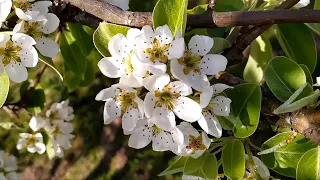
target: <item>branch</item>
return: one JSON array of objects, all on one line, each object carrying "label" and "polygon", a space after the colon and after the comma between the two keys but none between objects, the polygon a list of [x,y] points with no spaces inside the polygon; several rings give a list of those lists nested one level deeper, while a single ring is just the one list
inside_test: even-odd
[{"label": "branch", "polygon": [[[95,0],[54,0],[52,11],[64,22],[75,22],[87,25],[94,28],[98,26],[99,22],[104,21],[116,24],[134,27],[141,27],[145,25],[152,25],[152,12],[138,12],[124,11],[117,7],[101,1]],[[187,25],[193,28],[205,28],[228,27],[252,25],[288,23],[320,23],[320,10],[270,10],[268,11],[254,11],[216,12],[208,11],[202,14],[190,15],[188,17]],[[292,7],[293,0],[284,2],[280,7]]]}]

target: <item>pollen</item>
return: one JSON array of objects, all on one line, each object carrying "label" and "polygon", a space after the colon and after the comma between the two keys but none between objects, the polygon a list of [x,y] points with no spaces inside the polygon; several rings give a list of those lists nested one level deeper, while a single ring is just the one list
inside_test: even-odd
[{"label": "pollen", "polygon": [[176,99],[181,96],[180,95],[179,93],[174,93],[170,91],[170,87],[168,86],[166,86],[163,90],[163,91],[156,90],[155,92],[155,96],[159,98],[159,101],[156,101],[155,104],[156,107],[166,107],[170,110],[172,111],[174,109],[175,105],[175,99]]},{"label": "pollen", "polygon": [[195,153],[195,151],[200,150],[205,150],[206,148],[204,144],[202,142],[202,137],[201,135],[197,137],[191,136],[190,134],[189,139],[189,145],[186,146],[186,148],[192,150],[192,153]]},{"label": "pollen", "polygon": [[163,130],[154,125],[153,127],[152,125],[153,135],[155,136],[159,135]]},{"label": "pollen", "polygon": [[116,100],[121,103],[121,111],[122,115],[126,112],[127,112],[128,109],[132,107],[133,108],[137,109],[138,108],[138,104],[133,100],[136,98],[136,94],[133,92],[129,92],[125,90],[122,90],[120,94],[116,97]]},{"label": "pollen", "polygon": [[24,24],[24,28],[25,34],[26,34],[34,38],[35,39],[39,38],[43,36],[44,36],[44,34],[40,29],[38,22],[25,22]]},{"label": "pollen", "polygon": [[183,57],[178,59],[178,62],[179,64],[184,66],[183,71],[185,75],[191,74],[189,73],[191,72],[200,73],[200,70],[199,65],[201,60],[201,56],[197,55],[193,55],[191,51],[189,50],[185,51],[185,52]]},{"label": "pollen", "polygon": [[144,52],[150,55],[150,61],[154,63],[156,62],[156,60],[160,61],[162,63],[167,63],[168,61],[168,53],[170,46],[170,44],[161,45],[160,42],[156,39],[155,39],[152,44],[152,48],[147,48]]},{"label": "pollen", "polygon": [[31,7],[31,3],[28,2],[28,0],[17,0],[13,2],[13,7],[18,8],[19,8],[25,11],[29,9]]}]

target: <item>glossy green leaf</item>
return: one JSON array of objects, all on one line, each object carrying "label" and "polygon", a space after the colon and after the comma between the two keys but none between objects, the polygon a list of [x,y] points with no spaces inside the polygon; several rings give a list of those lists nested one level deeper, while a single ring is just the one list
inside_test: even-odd
[{"label": "glossy green leaf", "polygon": [[244,71],[243,74],[244,80],[255,83],[260,83],[261,85],[264,81],[264,72],[268,64],[268,63],[272,58],[272,48],[270,43],[268,39],[265,37],[261,35],[255,40],[251,43],[251,46],[250,55]]},{"label": "glossy green leaf", "polygon": [[66,65],[65,68],[65,76],[64,74],[65,78],[66,85],[67,87],[69,92],[72,92],[73,91],[80,86],[81,80],[81,78],[70,70],[69,69]]},{"label": "glossy green leaf", "polygon": [[218,12],[235,11],[240,11],[244,8],[244,4],[242,0],[217,0],[215,5],[214,10]]},{"label": "glossy green leaf", "polygon": [[266,141],[262,146],[263,150],[269,149],[273,147],[277,147],[271,153],[262,155],[262,160],[265,164],[268,167],[274,171],[285,176],[295,177],[297,165],[299,160],[305,152],[313,148],[318,147],[312,141],[308,139],[301,135],[298,135],[291,143],[287,144],[286,140],[293,137],[294,133],[290,131],[291,132],[286,132],[278,134]]},{"label": "glossy green leaf", "polygon": [[306,25],[300,23],[298,24],[280,24],[275,28],[276,36],[282,48],[287,56],[298,63],[299,64],[303,64],[307,66],[311,73],[312,72],[314,71],[317,63],[317,54],[315,42],[313,38],[312,34]]},{"label": "glossy green leaf", "polygon": [[53,148],[53,144],[52,144],[51,140],[48,140],[47,144],[46,145],[46,152],[48,156],[49,159],[53,159],[55,156],[55,152]]},{"label": "glossy green leaf", "polygon": [[207,11],[208,4],[203,4],[199,5],[191,9],[189,9],[187,10],[187,14],[191,14],[189,15],[196,14],[201,14],[205,12],[206,11]]},{"label": "glossy green leaf", "polygon": [[48,66],[58,75],[61,80],[62,81],[63,81],[63,77],[60,72],[56,69],[54,64],[51,58],[50,58],[43,56],[39,53],[38,52],[39,60]]},{"label": "glossy green leaf", "polygon": [[171,30],[173,35],[175,36],[177,32],[184,34],[186,26],[187,16],[187,10],[188,0],[159,0],[156,5],[153,12],[153,24],[154,28],[157,28],[158,26],[162,26],[167,24]]},{"label": "glossy green leaf", "polygon": [[306,81],[310,84],[311,84],[312,86],[313,82],[312,76],[307,66],[303,64],[300,64],[300,66],[303,70],[306,76]]},{"label": "glossy green leaf", "polygon": [[26,81],[21,85],[20,90],[20,94],[21,98],[25,104],[25,109],[30,112],[33,113],[38,114],[36,113],[41,113],[43,106],[44,108],[45,102],[45,95],[44,90],[43,90],[41,85],[39,83],[32,92],[28,91],[28,87],[30,86],[30,82],[28,81]]},{"label": "glossy green leaf", "polygon": [[0,108],[2,107],[5,102],[6,101],[9,90],[9,78],[5,72],[3,72],[1,76],[0,74]]},{"label": "glossy green leaf", "polygon": [[317,147],[306,152],[300,159],[298,163],[296,172],[297,178],[295,179],[300,180],[307,180],[305,179],[315,180],[320,179],[320,147]]},{"label": "glossy green leaf", "polygon": [[188,157],[185,163],[184,170],[183,169],[183,174],[187,174],[187,175],[197,171],[197,170],[201,169],[202,166],[207,155],[207,153],[204,153],[204,154],[196,159],[192,158],[193,157]]},{"label": "glossy green leaf", "polygon": [[124,26],[117,25],[104,22],[101,22],[98,27],[95,31],[93,35],[93,41],[96,48],[102,56],[106,57],[110,56],[110,54],[108,48],[108,44],[110,39],[115,35],[119,33],[120,33],[126,36],[127,32],[129,28]]},{"label": "glossy green leaf", "polygon": [[234,123],[232,123],[225,117],[221,116],[217,116],[215,117],[219,120],[220,124],[224,130],[233,130],[234,126]]},{"label": "glossy green leaf", "polygon": [[226,39],[214,37],[213,40],[214,40],[214,44],[212,48],[209,53],[210,54],[218,54],[222,52],[224,50],[230,47],[230,45],[229,41],[226,40]]},{"label": "glossy green leaf", "polygon": [[222,163],[224,172],[227,177],[231,179],[240,179],[244,176],[245,170],[245,152],[243,144],[240,140],[236,139],[235,140],[228,143],[224,148],[222,152]]},{"label": "glossy green leaf", "polygon": [[234,131],[234,135],[239,138],[244,138],[249,136],[253,134],[255,131],[259,122],[260,113],[261,105],[261,91],[260,87],[256,84],[242,84],[236,86],[232,89],[228,89],[226,92],[227,96],[228,97],[233,100],[232,101],[231,106],[232,112],[237,119],[242,123],[242,125],[236,124],[235,125]]},{"label": "glossy green leaf", "polygon": [[218,171],[217,160],[215,156],[216,155],[211,154],[207,154],[209,155],[207,156],[202,167],[202,171],[206,178],[209,179],[215,179],[217,177]]},{"label": "glossy green leaf", "polygon": [[282,101],[286,101],[292,94],[304,84],[306,83],[306,77],[302,68],[296,63],[290,59],[285,57],[274,57],[269,63],[265,71],[265,79],[268,86],[272,92],[278,99]]},{"label": "glossy green leaf", "polygon": [[164,176],[174,174],[179,172],[183,172],[184,168],[187,158],[188,157],[178,157],[170,166],[158,175],[159,176]]},{"label": "glossy green leaf", "polygon": [[183,174],[194,176],[201,177],[205,179],[215,179],[218,173],[217,160],[215,156],[207,152],[205,152],[202,156],[196,159],[191,158],[193,157],[188,157],[188,158],[185,164]]}]

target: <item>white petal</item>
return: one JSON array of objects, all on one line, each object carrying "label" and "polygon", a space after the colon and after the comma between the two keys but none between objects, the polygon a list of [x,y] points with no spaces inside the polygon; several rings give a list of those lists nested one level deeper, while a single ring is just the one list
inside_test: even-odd
[{"label": "white petal", "polygon": [[121,116],[121,108],[119,104],[119,103],[116,102],[112,99],[108,99],[105,104],[104,111],[104,124],[108,124],[112,122],[115,119]]},{"label": "white petal", "polygon": [[[62,133],[67,134],[72,133],[74,128],[73,127],[72,123],[68,122],[61,121],[57,124],[59,125],[59,129],[60,129]],[[40,134],[39,132],[38,134]]]},{"label": "white petal", "polygon": [[[16,180],[21,179],[21,178],[20,174],[19,174],[15,172],[9,172],[9,174],[8,172],[6,176],[8,180]],[[0,178],[1,180],[1,175]]]},{"label": "white petal", "polygon": [[139,114],[139,118],[143,118],[145,113],[144,110],[144,101],[142,100],[138,97],[137,96],[134,100],[134,102],[136,102],[138,106]]},{"label": "white petal", "polygon": [[21,60],[22,65],[26,67],[35,67],[37,65],[38,61],[38,54],[34,47],[30,47],[30,49],[23,49],[19,51],[19,55]]},{"label": "white petal", "polygon": [[132,43],[136,43],[135,41],[137,36],[138,36],[143,33],[138,29],[136,28],[130,28],[127,32],[127,36],[126,36],[128,40]]},{"label": "white petal", "polygon": [[157,61],[155,63],[149,64],[151,63],[146,63],[145,68],[153,74],[156,75],[162,75],[166,73],[167,67],[166,65]]},{"label": "white petal", "polygon": [[319,86],[320,86],[320,77],[316,77],[316,81]]},{"label": "white petal", "polygon": [[24,27],[25,21],[22,20],[22,21],[16,24],[13,30],[14,33],[24,33],[25,29],[24,31]]},{"label": "white petal", "polygon": [[195,159],[199,158],[205,151],[206,150],[196,150],[195,153],[191,153],[190,156]]},{"label": "white petal", "polygon": [[[143,63],[148,63],[148,64],[152,63],[150,59],[150,55],[144,52],[144,49],[140,48],[138,49],[137,50],[136,48],[135,53],[139,60]],[[139,40],[139,38],[136,39]],[[139,44],[139,42],[136,43]]]},{"label": "white petal", "polygon": [[125,69],[124,65],[123,64],[122,59],[117,58],[113,57],[105,57],[98,62],[98,66],[101,72],[106,76],[112,78],[118,78],[124,75],[125,73],[124,69]]},{"label": "white petal", "polygon": [[207,107],[210,102],[213,95],[213,88],[211,87],[207,87],[209,88],[205,88],[205,90],[201,92],[200,97],[200,104],[201,108],[203,108]]},{"label": "white petal", "polygon": [[253,160],[257,168],[259,173],[262,178],[267,179],[270,177],[270,173],[269,170],[263,162],[258,158],[254,156],[253,155]]},{"label": "white petal", "polygon": [[142,77],[138,78],[136,77],[132,74],[128,75],[125,75],[120,78],[119,83],[127,85],[130,87],[132,87],[137,88],[142,86]]},{"label": "white petal", "polygon": [[145,97],[144,102],[144,111],[147,118],[150,118],[152,115],[154,111],[155,107],[155,103],[157,100],[157,98],[155,97],[153,92],[148,92]]},{"label": "white petal", "polygon": [[214,114],[220,116],[229,116],[230,110],[230,103],[232,102],[231,99],[228,98],[223,96],[219,96],[215,97],[212,101],[213,102],[212,109],[211,109]]},{"label": "white petal", "polygon": [[181,119],[190,122],[194,122],[200,119],[202,115],[202,110],[199,104],[193,100],[187,97],[180,97],[175,101],[176,105],[173,110],[176,115]]},{"label": "white petal", "polygon": [[11,80],[17,83],[20,83],[28,79],[28,73],[26,67],[23,66],[19,63],[9,63],[9,64],[5,66],[5,69],[7,74]]},{"label": "white petal", "polygon": [[44,122],[42,118],[39,116],[33,116],[30,121],[29,123],[29,127],[35,132],[41,129],[41,127],[42,129],[44,124],[42,123]]},{"label": "white petal", "polygon": [[197,176],[185,175],[183,173],[182,180],[203,180],[203,178]]},{"label": "white petal", "polygon": [[202,142],[206,147],[207,150],[210,146],[211,142],[211,140],[210,139],[205,132],[203,132],[201,133],[202,137]]},{"label": "white petal", "polygon": [[169,61],[171,59],[179,58],[183,56],[185,50],[185,46],[184,39],[183,38],[177,39],[171,42],[170,47],[168,53],[168,57]]},{"label": "white petal", "polygon": [[35,146],[37,150],[38,155],[39,154],[43,154],[46,150],[46,146],[42,143],[36,143]]},{"label": "white petal", "polygon": [[60,21],[58,17],[54,14],[50,13],[46,14],[45,13],[46,20],[42,22],[39,26],[40,29],[43,33],[48,34],[53,33],[59,26]]},{"label": "white petal", "polygon": [[0,179],[3,180],[7,180],[7,179],[1,171],[0,175]]},{"label": "white petal", "polygon": [[207,77],[204,73],[199,73],[191,72],[186,76],[186,80],[189,85],[196,90],[201,92],[208,88],[210,85],[210,83]]},{"label": "white petal", "polygon": [[168,132],[163,131],[161,132],[153,138],[152,147],[154,151],[167,151],[172,150],[173,146],[173,141],[170,133]]},{"label": "white petal", "polygon": [[17,34],[13,34],[12,39],[12,40],[14,44],[19,46],[24,49],[30,49],[31,46],[36,44],[35,40],[30,36],[20,33],[15,33]]},{"label": "white petal", "polygon": [[190,40],[188,45],[189,49],[190,50],[195,54],[202,56],[204,56],[210,51],[213,46],[213,39],[207,36],[203,36],[195,35]]},{"label": "white petal", "polygon": [[19,150],[23,149],[27,144],[27,143],[26,139],[24,139],[20,138],[17,143],[16,148]]},{"label": "white petal", "polygon": [[4,160],[5,162],[4,170],[8,172],[11,171],[16,171],[18,169],[16,157],[11,155],[10,156],[6,156]]},{"label": "white petal", "polygon": [[164,107],[156,107],[153,113],[151,118],[150,118],[153,123],[158,127],[166,131],[169,131],[173,129],[176,125],[175,117],[173,112]]},{"label": "white petal", "polygon": [[192,90],[191,87],[181,81],[174,81],[172,82],[168,85],[172,88],[171,89],[170,91],[174,93],[178,93],[183,96],[187,96],[191,94],[192,94]]},{"label": "white petal", "polygon": [[109,88],[107,88],[102,90],[96,95],[95,100],[100,101],[105,101],[110,98],[112,98],[116,96],[116,94],[119,94],[119,89],[118,89],[113,86]]},{"label": "white petal", "polygon": [[178,126],[177,124],[177,129],[178,127],[180,131],[184,134],[188,136],[193,135],[191,136],[198,137],[200,135],[198,131],[189,123],[185,122],[181,122]]},{"label": "white petal", "polygon": [[140,116],[139,111],[138,109],[132,108],[131,110],[131,107],[128,111],[123,114],[122,119],[122,128],[127,131],[131,131],[136,127],[137,121]]},{"label": "white petal", "polygon": [[[155,36],[155,33],[150,25],[146,25],[144,26],[143,26],[141,30],[142,34],[139,36],[138,36],[136,40],[137,40],[137,45],[140,47],[144,47],[143,50],[146,46],[144,45],[150,46],[154,40]],[[146,41],[146,43],[143,42]],[[141,38],[142,36],[142,40]],[[138,40],[139,39],[141,40]]]},{"label": "white petal", "polygon": [[109,51],[112,56],[112,57],[117,58],[123,58],[122,54],[124,53],[123,43],[126,43],[126,37],[122,34],[119,33],[117,34],[111,38],[108,44],[108,47]]},{"label": "white petal", "polygon": [[11,38],[10,35],[2,33],[0,35],[0,48],[5,48],[6,46],[6,44],[10,39]]},{"label": "white petal", "polygon": [[28,152],[33,153],[35,153],[37,150],[34,145],[28,145],[27,148]]},{"label": "white petal", "polygon": [[31,19],[39,15],[40,12],[36,11],[31,11],[23,12],[23,10],[19,8],[15,8],[15,12],[16,14],[19,18],[20,19],[27,21],[33,20]]},{"label": "white petal", "polygon": [[135,148],[136,149],[140,149],[145,147],[151,142],[152,138],[152,132],[153,134],[152,128],[145,128],[140,131],[132,134],[131,135],[129,139],[129,144],[128,142],[129,147]]},{"label": "white petal", "polygon": [[202,118],[198,121],[198,123],[200,126],[206,133],[211,135],[217,138],[220,138],[222,134],[222,128],[219,122],[210,112],[204,110]]},{"label": "white petal", "polygon": [[45,37],[41,37],[36,40],[36,43],[37,41],[36,47],[42,55],[52,58],[56,56],[60,49],[59,50],[59,46],[56,42],[49,38]]},{"label": "white petal", "polygon": [[32,11],[39,11],[40,13],[41,14],[45,14],[49,12],[48,7],[52,6],[52,2],[48,1],[36,1],[38,2],[33,3],[31,7]]},{"label": "white petal", "polygon": [[160,26],[156,28],[155,33],[156,36],[155,36],[159,41],[161,45],[168,44],[172,42],[173,38],[173,36],[171,31],[168,25],[163,25],[165,26]]},{"label": "white petal", "polygon": [[174,144],[176,144],[180,146],[182,146],[184,143],[184,135],[180,129],[176,127],[174,128],[169,132],[171,132],[172,138],[174,142]]},{"label": "white petal", "polygon": [[310,0],[301,0],[293,7],[298,8],[302,8],[307,6],[310,2]]},{"label": "white petal", "polygon": [[202,72],[208,75],[215,75],[219,73],[220,71],[224,71],[226,68],[228,62],[226,58],[224,56],[216,54],[209,54],[205,56],[204,56],[201,61],[199,66],[201,71]]},{"label": "white petal", "polygon": [[185,76],[183,72],[184,66],[179,64],[177,60],[178,59],[172,59],[170,62],[170,70],[172,75],[176,78],[184,82],[186,82],[186,77],[187,79],[186,74]]},{"label": "white petal", "polygon": [[0,4],[0,22],[4,22],[2,21],[6,20],[7,16],[8,16],[11,10],[12,2],[11,0],[4,0],[6,1],[2,1]]},{"label": "white petal", "polygon": [[143,86],[148,90],[152,92],[156,91],[157,90],[161,90],[170,82],[170,78],[168,74],[163,74],[165,75],[153,75],[146,78],[142,81]]},{"label": "white petal", "polygon": [[214,95],[215,94],[218,94],[222,92],[226,89],[230,88],[234,88],[232,87],[224,84],[218,83],[216,84],[215,84],[211,86],[213,90]]}]

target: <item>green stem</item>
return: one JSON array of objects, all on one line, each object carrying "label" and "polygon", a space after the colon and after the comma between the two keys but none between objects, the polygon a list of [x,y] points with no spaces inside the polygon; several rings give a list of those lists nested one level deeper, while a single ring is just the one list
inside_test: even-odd
[{"label": "green stem", "polygon": [[227,137],[215,138],[211,139],[211,142],[216,142],[223,141],[227,141],[228,142],[232,140],[233,138],[234,137],[231,136]]},{"label": "green stem", "polygon": [[221,152],[224,148],[222,146],[221,148],[211,154],[215,155]]},{"label": "green stem", "polygon": [[254,170],[255,176],[256,179],[259,180],[263,180],[263,179],[260,175],[258,170],[253,159],[253,156],[250,149],[249,142],[250,141],[246,140],[245,145],[246,152],[249,158],[250,163],[251,163]]}]

